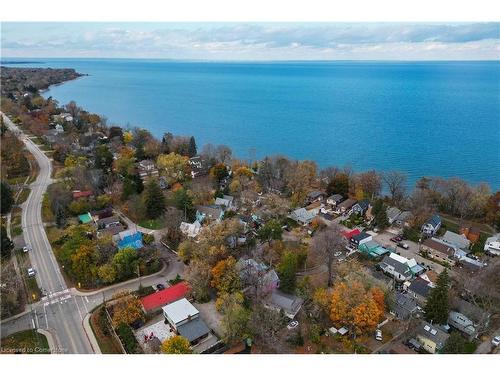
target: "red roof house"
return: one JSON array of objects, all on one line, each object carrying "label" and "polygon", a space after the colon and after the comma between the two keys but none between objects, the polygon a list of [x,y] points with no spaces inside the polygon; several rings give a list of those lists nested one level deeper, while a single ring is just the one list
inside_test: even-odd
[{"label": "red roof house", "polygon": [[189,293],[190,289],[189,284],[185,282],[181,282],[165,289],[151,294],[141,298],[141,302],[143,306],[146,311],[150,311],[155,310],[185,297]]},{"label": "red roof house", "polygon": [[73,192],[73,199],[77,199],[86,197],[90,197],[94,194],[90,191],[84,191],[76,190],[74,191]]},{"label": "red roof house", "polygon": [[342,233],[347,240],[349,240],[354,236],[361,233],[359,229],[355,229],[349,232],[345,231],[342,232]]}]

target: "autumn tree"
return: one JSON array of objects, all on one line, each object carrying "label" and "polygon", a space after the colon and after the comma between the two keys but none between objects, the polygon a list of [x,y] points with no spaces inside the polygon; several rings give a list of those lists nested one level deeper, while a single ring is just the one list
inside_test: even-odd
[{"label": "autumn tree", "polygon": [[328,286],[332,286],[333,269],[333,265],[335,258],[335,253],[344,249],[347,243],[345,237],[343,236],[341,227],[337,224],[333,224],[319,232],[313,237],[312,248],[321,258],[327,265],[328,269]]},{"label": "autumn tree", "polygon": [[172,152],[168,154],[162,154],[158,156],[157,161],[157,166],[161,175],[164,176],[169,184],[173,184],[177,182],[183,182],[191,177],[191,168],[189,162],[189,158]]},{"label": "autumn tree", "polygon": [[349,191],[349,177],[345,172],[340,172],[335,175],[329,182],[326,189],[326,193],[329,195],[335,194],[339,194],[345,197]]},{"label": "autumn tree", "polygon": [[201,260],[192,260],[186,270],[185,276],[191,287],[191,292],[196,301],[205,302],[209,300],[210,284],[211,274],[211,270],[210,266],[205,262]]},{"label": "autumn tree", "polygon": [[113,327],[116,327],[123,323],[129,325],[144,318],[144,314],[140,300],[130,291],[122,291],[114,294],[112,302],[108,304],[107,308],[111,311],[110,316],[111,314]]},{"label": "autumn tree", "polygon": [[382,175],[382,178],[386,185],[389,191],[391,200],[394,204],[400,203],[405,196],[407,177],[404,173],[396,171],[390,171],[392,172],[387,172]]},{"label": "autumn tree", "polygon": [[192,350],[189,341],[185,337],[181,336],[174,336],[162,342],[161,349],[164,354],[191,354]]},{"label": "autumn tree", "polygon": [[155,219],[161,216],[165,212],[166,206],[166,200],[164,195],[156,179],[152,178],[147,181],[144,192],[144,203],[147,217],[151,219]]},{"label": "autumn tree", "polygon": [[382,185],[381,176],[375,171],[374,170],[361,173],[357,176],[357,180],[364,193],[372,199],[380,193]]},{"label": "autumn tree", "polygon": [[273,348],[279,342],[280,332],[284,327],[286,323],[285,317],[279,312],[265,307],[260,303],[256,303],[253,307],[250,315],[249,326],[250,330],[255,338],[263,344],[268,346],[269,348]]},{"label": "autumn tree", "polygon": [[222,338],[226,343],[233,344],[242,340],[249,332],[248,323],[249,325],[250,312],[244,305],[244,297],[242,293],[238,292],[231,294],[225,294],[217,299],[217,305],[218,309],[222,314],[221,324],[222,332]]},{"label": "autumn tree", "polygon": [[211,272],[212,278],[211,282],[211,286],[217,289],[220,294],[231,293],[237,290],[241,287],[241,281],[238,272],[236,268],[236,260],[231,256],[226,259],[220,261],[212,268]]},{"label": "autumn tree", "polygon": [[281,225],[279,221],[275,219],[267,221],[262,227],[260,227],[257,232],[258,237],[261,241],[270,243],[274,240],[281,240],[283,230]]},{"label": "autumn tree", "polygon": [[352,281],[340,282],[335,285],[331,295],[330,314],[331,320],[337,323],[348,327],[357,334],[367,333],[374,330],[384,314],[385,305],[380,297],[383,293],[376,288],[372,288],[371,290],[367,290],[360,281],[354,280]]},{"label": "autumn tree", "polygon": [[438,277],[435,287],[431,289],[427,301],[425,308],[425,316],[426,320],[438,324],[446,324],[447,322],[450,308],[449,303],[449,294],[450,280],[446,268]]},{"label": "autumn tree", "polygon": [[210,170],[210,175],[216,180],[218,184],[226,177],[229,175],[226,165],[222,163],[216,163]]},{"label": "autumn tree", "polygon": [[291,164],[285,175],[287,187],[291,196],[292,204],[296,206],[302,204],[306,196],[317,176],[317,167],[315,162],[307,160],[302,162],[296,161]]}]

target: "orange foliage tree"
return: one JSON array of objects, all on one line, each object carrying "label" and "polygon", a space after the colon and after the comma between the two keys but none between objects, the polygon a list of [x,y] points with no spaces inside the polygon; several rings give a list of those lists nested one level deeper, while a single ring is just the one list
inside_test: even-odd
[{"label": "orange foliage tree", "polygon": [[359,334],[366,333],[374,330],[381,319],[385,310],[384,293],[378,288],[372,288],[368,291],[360,281],[354,281],[342,282],[335,284],[331,297],[330,314],[330,318],[336,323],[347,326],[353,331]]},{"label": "orange foliage tree", "polygon": [[213,267],[211,272],[212,278],[211,285],[218,290],[220,294],[225,293],[230,293],[239,289],[240,285],[240,279],[238,273],[236,269],[236,260],[231,256],[226,259],[220,261]]}]

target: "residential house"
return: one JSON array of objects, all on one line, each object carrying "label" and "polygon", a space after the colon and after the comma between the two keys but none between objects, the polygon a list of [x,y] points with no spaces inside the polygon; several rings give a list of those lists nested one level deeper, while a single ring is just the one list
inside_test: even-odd
[{"label": "residential house", "polygon": [[222,206],[226,208],[227,209],[231,209],[233,208],[234,196],[224,195],[223,196],[222,198],[218,197],[216,198],[215,203],[216,206]]},{"label": "residential house", "polygon": [[214,221],[218,222],[222,220],[224,214],[224,210],[220,206],[212,205],[200,205],[196,207],[196,220],[201,223],[205,220],[210,221]]},{"label": "residential house", "polygon": [[431,283],[422,278],[418,277],[410,282],[406,282],[403,287],[407,292],[410,295],[414,298],[419,306],[424,307],[426,304],[428,296],[432,288]]},{"label": "residential house", "polygon": [[468,336],[469,340],[477,337],[477,331],[473,321],[463,314],[453,310],[449,312],[448,319],[448,324]]},{"label": "residential house", "polygon": [[486,239],[484,247],[484,251],[490,254],[495,255],[500,255],[500,233],[497,233],[497,234]]},{"label": "residential house", "polygon": [[265,306],[270,309],[281,311],[290,319],[294,319],[301,307],[304,302],[302,298],[282,292],[278,290],[274,290],[267,299]]},{"label": "residential house", "polygon": [[448,334],[437,327],[431,324],[426,322],[422,322],[419,328],[417,333],[416,338],[422,345],[423,349],[432,354],[436,353],[443,349],[444,346],[450,335]]},{"label": "residential house", "polygon": [[138,173],[142,180],[145,181],[147,178],[152,177],[157,177],[159,176],[159,172],[154,162],[146,159],[141,161],[137,163],[137,167]]},{"label": "residential house", "polygon": [[346,231],[342,231],[342,235],[349,241],[351,240],[353,236],[360,234],[362,232],[358,229],[354,229],[348,232]]},{"label": "residential house", "polygon": [[371,241],[373,239],[371,235],[365,232],[361,232],[359,233],[354,235],[350,238],[350,242],[354,244],[357,247],[362,244]]},{"label": "residential house", "polygon": [[412,213],[409,211],[402,211],[396,218],[394,222],[392,223],[400,227],[410,226],[410,221],[412,217]]},{"label": "residential house", "polygon": [[442,222],[440,216],[438,215],[434,215],[423,224],[421,230],[423,234],[430,237],[435,235],[441,226]]},{"label": "residential house", "polygon": [[361,200],[352,206],[352,212],[360,216],[364,216],[370,206],[370,204],[368,200]]},{"label": "residential house", "polygon": [[307,225],[311,223],[313,219],[317,216],[318,213],[314,211],[309,211],[304,208],[300,208],[295,210],[294,210],[288,217],[295,221],[301,225]]},{"label": "residential house", "polygon": [[336,206],[336,212],[342,214],[344,214],[350,211],[351,209],[357,202],[355,199],[347,199]]},{"label": "residential house", "polygon": [[164,306],[186,297],[189,293],[191,289],[188,283],[184,282],[181,282],[162,290],[159,290],[140,299],[146,313],[150,314],[160,309]]},{"label": "residential house", "polygon": [[386,211],[387,218],[389,223],[390,224],[392,225],[396,220],[397,218],[402,212],[399,208],[395,207],[388,207]]},{"label": "residential house", "polygon": [[184,337],[189,341],[191,345],[195,345],[209,336],[210,330],[203,320],[201,318],[197,309],[185,298],[182,298],[167,305],[162,308],[163,311],[163,315],[174,331],[178,334]]},{"label": "residential house", "polygon": [[90,210],[90,214],[95,222],[96,222],[100,219],[101,219],[113,216],[113,212],[112,208],[108,207],[101,210],[91,211]]},{"label": "residential house", "polygon": [[98,230],[105,229],[112,226],[116,226],[121,225],[120,223],[120,219],[116,216],[110,216],[112,217],[107,217],[100,219],[99,218],[96,222],[96,225]]},{"label": "residential house", "polygon": [[390,308],[390,313],[400,320],[406,320],[410,318],[419,314],[419,311],[416,299],[410,295],[406,293],[402,293],[398,292],[395,300]]},{"label": "residential house", "polygon": [[307,194],[305,202],[307,206],[308,205],[312,203],[317,201],[321,202],[325,198],[325,194],[323,192],[319,191],[312,191]]},{"label": "residential house", "polygon": [[208,166],[205,160],[200,157],[202,156],[196,156],[189,159],[189,164],[191,168],[191,175],[193,179],[197,177],[200,177],[208,174],[209,170]]},{"label": "residential house", "polygon": [[455,246],[440,240],[436,238],[428,238],[422,243],[421,248],[424,251],[428,253],[431,258],[434,258],[439,261],[444,262],[452,266],[455,264],[455,254],[457,250]]},{"label": "residential house", "polygon": [[260,292],[267,294],[271,292],[279,287],[279,278],[275,270],[270,268],[264,264],[258,262],[253,259],[246,259],[240,258],[236,264],[236,268],[244,286],[250,293],[252,288],[259,288]]},{"label": "residential house", "polygon": [[447,243],[448,243],[466,251],[470,248],[471,242],[467,239],[465,235],[455,233],[450,231],[446,231],[444,235],[440,239]]},{"label": "residential house", "polygon": [[102,237],[102,235],[109,235],[113,236],[116,235],[121,232],[126,230],[126,227],[120,223],[115,225],[107,227],[98,231],[97,233],[99,237]]},{"label": "residential house", "polygon": [[386,254],[390,253],[390,251],[378,243],[372,240],[359,245],[358,249],[360,252],[369,256],[372,258],[378,258]]},{"label": "residential house", "polygon": [[329,196],[326,201],[328,205],[332,205],[330,206],[335,207],[344,200],[343,196],[339,194],[334,194],[330,196]]},{"label": "residential house", "polygon": [[461,234],[465,235],[468,240],[473,243],[475,243],[479,240],[481,231],[476,227],[472,227],[464,225],[460,227],[460,234]]},{"label": "residential house", "polygon": [[201,225],[199,221],[194,221],[193,223],[181,222],[180,227],[181,232],[189,238],[196,238],[199,233],[201,229]]},{"label": "residential house", "polygon": [[90,213],[84,213],[86,214],[79,215],[78,218],[80,223],[84,224],[88,224],[94,221]]},{"label": "residential house", "polygon": [[398,255],[394,253],[389,254],[391,255],[386,255],[383,259],[379,264],[379,266],[383,272],[392,276],[396,280],[402,282],[411,279],[413,275],[407,263],[407,259]]}]

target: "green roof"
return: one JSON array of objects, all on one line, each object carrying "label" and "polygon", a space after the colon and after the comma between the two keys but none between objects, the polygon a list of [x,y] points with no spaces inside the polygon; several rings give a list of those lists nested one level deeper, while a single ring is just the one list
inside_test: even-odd
[{"label": "green roof", "polygon": [[78,216],[80,222],[84,224],[86,224],[92,221],[93,220],[91,215],[89,214],[91,213],[87,213]]}]

